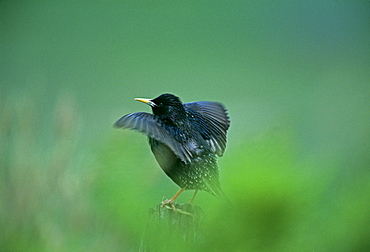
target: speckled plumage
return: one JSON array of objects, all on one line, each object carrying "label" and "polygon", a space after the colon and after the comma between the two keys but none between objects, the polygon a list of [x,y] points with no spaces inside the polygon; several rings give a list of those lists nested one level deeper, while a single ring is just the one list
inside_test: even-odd
[{"label": "speckled plumage", "polygon": [[163,94],[152,100],[144,99],[136,99],[149,104],[152,108],[153,114],[142,112],[138,112],[130,114],[124,116],[115,123],[115,127],[135,129],[148,135],[151,149],[157,161],[166,174],[179,186],[187,190],[192,189],[199,190],[203,190],[220,197],[222,194],[219,181],[219,175],[217,163],[217,156],[222,156],[226,146],[226,133],[229,127],[230,122],[226,110],[222,104],[215,102],[194,102],[182,104],[179,98],[171,94]]}]

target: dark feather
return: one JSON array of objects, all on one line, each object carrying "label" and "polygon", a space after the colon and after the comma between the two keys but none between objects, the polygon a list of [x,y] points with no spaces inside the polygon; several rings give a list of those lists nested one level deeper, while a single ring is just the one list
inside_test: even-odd
[{"label": "dark feather", "polygon": [[173,129],[162,122],[155,115],[143,112],[136,112],[124,116],[117,121],[114,126],[118,128],[127,128],[137,130],[144,133],[150,137],[166,145],[186,164],[191,162],[194,152],[195,151],[190,144],[184,144],[175,139],[175,134],[172,134]]},{"label": "dark feather", "polygon": [[185,103],[184,106],[194,117],[190,117],[199,128],[205,138],[209,144],[213,152],[217,154],[218,156],[222,156],[226,147],[226,133],[230,125],[230,121],[226,110],[222,104],[215,102],[199,101],[201,102],[197,102]]}]

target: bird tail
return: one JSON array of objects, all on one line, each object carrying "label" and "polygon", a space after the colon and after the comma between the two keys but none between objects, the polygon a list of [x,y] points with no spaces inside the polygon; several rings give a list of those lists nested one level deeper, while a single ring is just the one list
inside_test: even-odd
[{"label": "bird tail", "polygon": [[216,195],[224,201],[224,203],[225,203],[231,206],[232,205],[233,205],[232,201],[230,199],[224,192],[221,188],[220,190],[220,194],[218,195]]},{"label": "bird tail", "polygon": [[226,204],[231,204],[232,206],[232,203],[230,199],[224,192],[221,188],[220,185],[214,185],[212,186],[208,184],[208,188],[210,193],[219,198],[223,200]]}]

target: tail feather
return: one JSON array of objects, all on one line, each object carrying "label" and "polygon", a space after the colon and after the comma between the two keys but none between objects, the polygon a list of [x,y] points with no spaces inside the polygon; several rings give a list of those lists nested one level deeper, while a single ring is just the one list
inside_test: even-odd
[{"label": "tail feather", "polygon": [[232,205],[232,201],[229,198],[224,192],[221,188],[220,185],[214,186],[216,185],[212,185],[208,183],[207,184],[208,189],[207,191],[211,193],[213,195],[223,200],[225,203],[230,204]]}]

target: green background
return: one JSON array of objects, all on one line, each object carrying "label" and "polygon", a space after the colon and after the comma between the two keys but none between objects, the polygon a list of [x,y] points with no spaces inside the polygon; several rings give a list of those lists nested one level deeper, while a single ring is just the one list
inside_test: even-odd
[{"label": "green background", "polygon": [[[0,1],[0,180],[0,251],[138,251],[149,208],[172,196],[179,189],[160,169],[151,153],[145,136],[135,132],[113,129],[112,125],[122,115],[138,111],[150,111],[149,107],[134,101],[134,97],[153,98],[164,92],[175,93],[185,102],[205,100],[222,102],[228,109],[231,120],[226,153],[219,161],[222,187],[234,203],[234,207],[226,206],[216,198],[204,192],[198,194],[195,204],[203,208],[207,216],[203,224],[203,239],[194,250],[236,251],[370,251],[370,154],[370,2],[365,0],[277,1],[7,1]],[[185,192],[177,201],[184,202],[191,198],[192,192]]]}]

